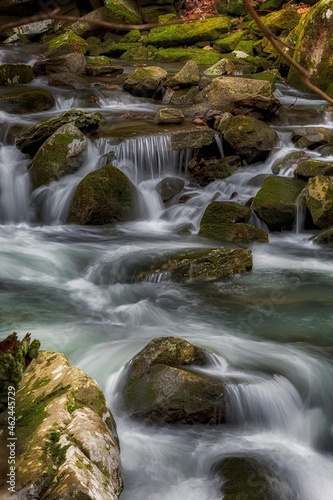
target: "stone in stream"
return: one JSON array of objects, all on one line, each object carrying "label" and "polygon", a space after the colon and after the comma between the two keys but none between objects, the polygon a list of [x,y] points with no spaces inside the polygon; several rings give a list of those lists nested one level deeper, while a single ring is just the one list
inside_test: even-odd
[{"label": "stone in stream", "polygon": [[228,156],[230,157],[225,157],[221,160],[214,159],[210,160],[203,160],[199,161],[193,170],[191,169],[189,173],[192,181],[199,186],[203,187],[216,180],[222,180],[228,177],[233,174],[242,163],[238,156]]},{"label": "stone in stream", "polygon": [[206,209],[203,215],[201,220],[200,225],[222,224],[231,223],[229,224],[240,223],[247,223],[251,216],[251,210],[249,207],[230,202],[218,201],[214,201],[209,204]]},{"label": "stone in stream", "polygon": [[154,118],[154,122],[157,124],[180,124],[184,122],[185,118],[184,114],[183,113],[180,109],[170,108],[161,108],[156,114]]},{"label": "stone in stream", "polygon": [[127,77],[124,82],[123,86],[124,90],[136,96],[145,97],[154,97],[161,91],[161,87],[162,83],[166,78],[168,74],[165,70],[157,66],[147,66],[149,67],[138,68],[134,69]]},{"label": "stone in stream", "polygon": [[142,19],[140,11],[134,0],[105,0],[105,6],[108,11],[112,17],[112,21],[115,23],[128,24],[142,24]]},{"label": "stone in stream", "polygon": [[18,498],[56,498],[61,499],[80,498],[88,500],[99,498],[114,500],[118,499],[123,487],[119,445],[115,422],[101,390],[94,381],[79,369],[71,366],[63,354],[47,351],[41,351],[36,359],[32,361],[24,373],[16,395],[16,434],[19,445],[17,449],[16,466],[19,473],[16,479],[16,490]]},{"label": "stone in stream", "polygon": [[276,132],[263,122],[252,117],[248,116],[235,116],[230,121],[224,134],[224,141],[230,146],[234,152],[249,163],[252,163],[264,160],[276,145],[278,137]]},{"label": "stone in stream", "polygon": [[164,85],[171,87],[186,87],[195,86],[199,84],[200,78],[199,69],[197,63],[191,60],[184,65],[182,69],[173,76],[167,79]]},{"label": "stone in stream", "polygon": [[318,160],[312,159],[307,159],[300,162],[295,169],[294,174],[296,177],[306,181],[313,177],[320,175],[327,176],[333,176],[333,162],[326,162]]},{"label": "stone in stream", "polygon": [[289,169],[294,171],[299,163],[309,157],[302,151],[294,151],[285,156],[284,158],[274,163],[272,167],[272,172],[276,175],[285,174]]},{"label": "stone in stream", "polygon": [[50,73],[48,83],[50,86],[54,86],[79,90],[91,88],[89,82],[84,78],[76,74],[68,71],[61,73]]},{"label": "stone in stream", "polygon": [[112,165],[107,165],[90,173],[83,178],[75,190],[68,214],[68,223],[84,225],[94,225],[111,224],[135,220],[138,216],[139,199],[137,190],[128,178],[122,172]]},{"label": "stone in stream", "polygon": [[34,78],[34,73],[32,68],[30,65],[20,64],[0,64],[0,85],[2,86],[20,84],[26,84],[31,82]]},{"label": "stone in stream", "polygon": [[292,140],[295,144],[296,147],[301,148],[315,149],[327,143],[333,142],[333,132],[331,129],[323,127],[312,127],[298,127],[293,130],[292,136]]},{"label": "stone in stream", "polygon": [[134,357],[128,367],[122,390],[125,411],[132,417],[142,419],[152,424],[167,423],[176,423],[191,424],[195,423],[216,424],[224,422],[225,414],[225,386],[223,381],[200,372],[195,372],[196,367],[200,368],[208,364],[206,351],[180,338],[170,337],[153,339],[147,346]]},{"label": "stone in stream", "polygon": [[235,67],[233,63],[229,60],[225,58],[223,58],[215,64],[204,71],[204,74],[208,76],[216,76],[225,75],[223,74],[231,75],[235,73]]},{"label": "stone in stream", "polygon": [[9,113],[18,114],[35,113],[50,109],[55,106],[56,103],[53,95],[49,90],[29,87],[31,88],[19,89],[7,91],[1,94],[0,99],[0,110]]},{"label": "stone in stream", "polygon": [[28,168],[33,190],[43,185],[48,185],[53,181],[57,180],[66,175],[71,174],[78,170],[82,164],[83,158],[83,153],[87,147],[87,141],[83,133],[71,123],[67,123],[58,129],[52,136],[48,138],[38,151]]},{"label": "stone in stream", "polygon": [[328,247],[333,248],[333,230],[331,229],[320,234],[311,240],[315,243],[319,245]]},{"label": "stone in stream", "polygon": [[54,73],[62,73],[68,71],[80,75],[85,73],[86,67],[86,59],[84,54],[78,52],[74,52],[57,57],[49,58],[45,61],[38,62],[37,64],[38,70],[43,69],[47,75]]},{"label": "stone in stream", "polygon": [[330,178],[322,175],[318,175],[309,179],[305,194],[306,205],[310,212],[313,221],[315,225],[321,228],[329,228],[333,223],[333,183]]},{"label": "stone in stream", "polygon": [[301,180],[287,177],[269,176],[264,182],[262,186],[254,198],[252,208],[263,222],[265,222],[270,230],[293,229],[296,218],[296,209],[297,199],[301,192],[306,186],[305,182]]},{"label": "stone in stream", "polygon": [[156,190],[160,196],[163,202],[166,202],[172,199],[176,195],[181,193],[186,182],[182,179],[174,177],[166,177],[159,182],[156,187]]},{"label": "stone in stream", "polygon": [[88,51],[88,45],[85,40],[74,33],[67,32],[52,38],[48,45],[48,57],[56,57],[64,55],[70,53],[76,52],[84,54]]},{"label": "stone in stream", "polygon": [[254,243],[268,243],[268,233],[265,231],[249,224],[243,223],[232,224],[228,223],[223,223],[221,224],[201,224],[199,232],[199,236],[209,237],[216,240],[247,244]]}]

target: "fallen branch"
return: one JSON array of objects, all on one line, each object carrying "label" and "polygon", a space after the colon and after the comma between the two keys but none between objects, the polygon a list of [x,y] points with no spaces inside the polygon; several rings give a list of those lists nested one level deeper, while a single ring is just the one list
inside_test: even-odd
[{"label": "fallen branch", "polygon": [[293,59],[290,55],[283,51],[279,43],[286,45],[275,36],[267,26],[265,26],[256,12],[251,5],[249,0],[243,0],[243,4],[255,22],[262,32],[281,56],[285,60],[300,73],[302,83],[311,91],[315,93],[328,102],[333,105],[333,99],[329,96],[322,90],[315,85],[311,83],[309,79],[310,75],[308,71],[302,66]]}]

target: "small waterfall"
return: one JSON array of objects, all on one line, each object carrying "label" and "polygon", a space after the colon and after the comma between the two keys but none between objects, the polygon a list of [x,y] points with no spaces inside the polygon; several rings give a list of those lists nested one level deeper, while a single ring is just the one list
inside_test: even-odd
[{"label": "small waterfall", "polygon": [[303,189],[299,195],[296,200],[296,217],[295,230],[296,234],[300,234],[304,228],[305,222],[306,213],[305,194],[305,189]]},{"label": "small waterfall", "polygon": [[266,224],[257,216],[253,210],[251,212],[250,220],[249,218],[248,224],[263,230],[269,232],[269,230]]},{"label": "small waterfall", "polygon": [[224,152],[223,143],[219,133],[217,133],[214,135],[214,139],[218,148],[221,158],[224,158],[225,156]]}]

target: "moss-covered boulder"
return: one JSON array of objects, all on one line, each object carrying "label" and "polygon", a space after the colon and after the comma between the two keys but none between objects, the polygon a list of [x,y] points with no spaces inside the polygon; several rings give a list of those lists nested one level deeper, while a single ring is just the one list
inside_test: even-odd
[{"label": "moss-covered boulder", "polygon": [[125,410],[133,417],[144,419],[151,423],[175,423],[192,424],[196,422],[214,424],[223,423],[225,416],[225,389],[222,381],[194,371],[196,366],[201,367],[207,364],[207,355],[205,351],[180,338],[167,337],[152,340],[144,349],[135,356],[129,365],[123,389],[123,397]]},{"label": "moss-covered boulder", "polygon": [[212,66],[204,70],[204,75],[211,76],[229,75],[233,75],[235,72],[235,66],[229,59],[223,58],[222,59]]},{"label": "moss-covered boulder", "polygon": [[185,118],[185,117],[183,113],[180,109],[170,108],[161,108],[156,114],[154,118],[154,122],[157,124],[180,124],[184,122]]},{"label": "moss-covered boulder", "polygon": [[[241,40],[246,36],[246,32],[244,31],[237,31],[229,35],[215,41],[214,46],[215,49],[220,51],[222,53],[227,53],[232,51],[235,50]],[[225,1],[223,3],[226,5]]]},{"label": "moss-covered boulder", "polygon": [[183,250],[162,256],[156,261],[149,265],[145,266],[146,268],[136,274],[136,279],[139,281],[158,278],[161,281],[166,281],[185,282],[193,280],[210,280],[217,279],[234,274],[249,272],[252,268],[252,256],[250,250],[223,248],[208,249],[195,249]]},{"label": "moss-covered boulder", "polygon": [[171,15],[176,18],[176,11],[174,5],[146,5],[141,8],[141,12],[144,23],[152,23],[161,22],[160,19],[162,17]]},{"label": "moss-covered boulder", "polygon": [[167,78],[167,72],[163,69],[157,66],[149,66],[147,67],[137,68],[132,71],[127,77],[124,82],[123,87],[125,91],[129,92],[133,95],[144,97],[153,97],[157,95],[161,88],[162,82]]},{"label": "moss-covered boulder", "polygon": [[31,82],[34,78],[34,73],[32,68],[30,65],[20,64],[0,64],[0,85],[2,86],[20,84],[26,84]]},{"label": "moss-covered boulder", "polygon": [[307,159],[300,162],[297,166],[293,174],[298,178],[305,180],[309,180],[309,178],[321,175],[324,176],[333,176],[333,162],[328,162],[317,160],[311,159]]},{"label": "moss-covered boulder", "polygon": [[41,145],[57,130],[66,123],[73,123],[77,128],[83,132],[91,132],[97,130],[98,126],[105,119],[98,113],[94,113],[73,109],[61,114],[57,117],[48,120],[30,128],[18,136],[16,140],[16,146],[24,153],[35,154]]},{"label": "moss-covered boulder", "polygon": [[227,241],[244,244],[259,243],[268,243],[268,236],[267,232],[261,229],[245,223],[229,224],[231,223],[222,223],[220,224],[201,224],[199,232],[199,235],[221,241]]},{"label": "moss-covered boulder", "polygon": [[276,112],[280,105],[273,93],[275,88],[270,82],[261,80],[256,80],[245,78],[236,78],[225,76],[213,78],[212,82],[201,91],[197,98],[197,103],[207,103],[213,108],[233,113],[255,110],[261,116],[271,116]]},{"label": "moss-covered boulder", "polygon": [[[261,17],[261,20],[265,26],[271,30],[274,34],[279,35],[283,32],[288,32],[295,28],[298,24],[301,17],[299,13],[288,4],[285,7],[275,12],[272,12],[266,15]],[[257,33],[261,35],[261,30],[253,20],[249,26],[249,30],[253,32]]]},{"label": "moss-covered boulder", "polygon": [[299,163],[306,159],[307,155],[302,151],[295,151],[290,153],[280,160],[274,163],[272,167],[272,172],[276,175],[282,174],[286,174],[291,171],[294,172]]},{"label": "moss-covered boulder", "polygon": [[172,199],[176,195],[181,193],[183,189],[185,184],[184,180],[176,177],[166,177],[160,181],[156,186],[156,190],[160,196],[163,202],[166,202]]},{"label": "moss-covered boulder", "polygon": [[231,150],[249,163],[252,163],[263,160],[267,157],[277,143],[278,137],[275,131],[265,124],[265,123],[250,116],[236,116],[231,119],[227,128],[224,134],[224,141],[233,149]]},{"label": "moss-covered boulder", "polygon": [[[0,413],[6,410],[8,406],[9,387],[14,387],[14,389],[10,391],[14,399],[15,395],[15,390],[16,390],[25,370],[32,360],[37,357],[40,344],[39,340],[33,340],[31,343],[31,334],[27,333],[21,342],[18,340],[16,332],[15,332],[0,342]],[[12,403],[9,407],[13,407]]]},{"label": "moss-covered boulder", "polygon": [[88,225],[97,225],[117,223],[136,219],[138,215],[137,211],[138,207],[138,195],[135,187],[125,175],[115,167],[111,165],[105,166],[86,175],[76,188],[71,204],[68,216],[68,222],[73,224]]},{"label": "moss-covered boulder", "polygon": [[227,1],[223,0],[214,0],[214,4],[217,11],[222,14],[226,14],[234,16],[245,16],[247,13],[247,11],[243,4],[242,0],[231,0]]},{"label": "moss-covered boulder", "polygon": [[331,229],[320,234],[314,238],[313,239],[312,241],[317,244],[323,246],[332,248],[333,246],[333,230]]},{"label": "moss-covered boulder", "polygon": [[135,1],[133,0],[105,0],[104,3],[107,10],[108,10],[112,17],[113,22],[124,24],[142,24],[142,19],[140,11]]},{"label": "moss-covered boulder", "polygon": [[28,167],[33,190],[43,185],[46,185],[64,176],[75,172],[81,166],[83,159],[83,153],[88,145],[84,135],[75,125],[68,123],[59,128],[50,138],[45,141]]},{"label": "moss-covered boulder", "polygon": [[246,223],[250,218],[251,214],[251,210],[249,207],[230,202],[218,201],[214,201],[209,204],[206,209],[201,220],[201,225],[210,225],[230,223]]},{"label": "moss-covered boulder", "polygon": [[95,382],[78,368],[71,366],[64,355],[48,351],[41,351],[36,359],[32,361],[24,374],[17,393],[16,408],[17,425],[16,432],[19,444],[16,466],[19,472],[17,479],[16,490],[18,497],[59,498],[65,499],[74,498],[84,498],[88,500],[99,498],[118,499],[123,485],[119,451],[119,445],[115,423],[102,392]]},{"label": "moss-covered boulder", "polygon": [[101,7],[95,9],[91,12],[81,17],[80,21],[74,23],[67,27],[66,30],[75,34],[85,39],[90,36],[96,35],[100,32],[106,29],[90,21],[115,22],[113,14],[110,10],[105,7]]},{"label": "moss-covered boulder", "polygon": [[52,93],[46,89],[30,88],[28,89],[12,90],[2,93],[0,97],[0,110],[3,111],[14,114],[22,114],[40,112],[49,109],[55,106],[55,99]]},{"label": "moss-covered boulder", "polygon": [[183,68],[172,77],[167,79],[165,83],[166,86],[174,87],[178,86],[179,87],[185,87],[194,86],[199,84],[200,78],[199,69],[197,63],[191,60],[185,64]]},{"label": "moss-covered boulder", "polygon": [[220,17],[207,18],[202,20],[189,23],[165,26],[157,27],[152,29],[146,39],[146,43],[163,47],[168,47],[180,45],[190,45],[202,41],[209,41],[218,39],[221,35],[230,31],[231,25],[230,20],[224,16],[218,16]]},{"label": "moss-covered boulder", "polygon": [[48,44],[49,57],[55,57],[63,55],[70,53],[76,52],[84,54],[88,51],[88,45],[86,41],[82,38],[74,33],[68,32],[60,35],[53,38]]},{"label": "moss-covered boulder", "polygon": [[264,182],[253,201],[253,208],[261,220],[266,223],[270,230],[292,229],[295,223],[297,199],[301,192],[306,186],[305,182],[300,180],[286,177],[270,176]]},{"label": "moss-covered boulder", "polygon": [[298,127],[293,130],[292,136],[292,140],[298,148],[303,148],[314,149],[327,143],[333,142],[333,132],[331,129],[324,127],[315,127],[312,126],[308,127]]},{"label": "moss-covered boulder", "polygon": [[[317,3],[304,15],[297,28],[297,39],[293,56],[294,60],[305,68],[309,73],[311,82],[333,97],[333,49],[332,45],[333,27],[333,0],[322,0]],[[288,76],[288,81],[293,85],[305,89],[305,87],[301,80],[301,75],[295,68],[291,67]]]},{"label": "moss-covered boulder", "polygon": [[321,228],[327,228],[333,225],[333,183],[331,178],[321,175],[310,178],[308,183],[305,194],[306,205],[310,212],[312,218],[315,225]]},{"label": "moss-covered boulder", "polygon": [[158,62],[183,62],[191,60],[195,62],[199,65],[213,65],[221,59],[222,55],[215,52],[193,47],[185,48],[187,47],[179,47],[175,48],[169,47],[171,48],[160,48],[156,51],[152,55],[151,59]]}]

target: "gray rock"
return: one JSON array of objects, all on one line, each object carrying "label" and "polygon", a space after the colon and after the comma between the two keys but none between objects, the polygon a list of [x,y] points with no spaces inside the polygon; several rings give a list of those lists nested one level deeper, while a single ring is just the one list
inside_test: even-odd
[{"label": "gray rock", "polygon": [[185,117],[182,111],[178,109],[172,108],[161,108],[156,114],[154,118],[154,122],[157,124],[182,124],[185,119]]},{"label": "gray rock", "polygon": [[183,190],[185,184],[184,180],[179,178],[173,177],[166,177],[159,182],[156,187],[156,190],[159,194],[163,202],[166,202],[178,194]]}]

